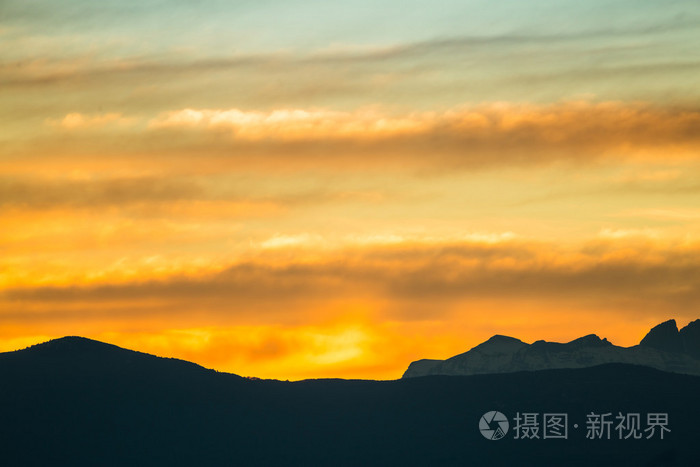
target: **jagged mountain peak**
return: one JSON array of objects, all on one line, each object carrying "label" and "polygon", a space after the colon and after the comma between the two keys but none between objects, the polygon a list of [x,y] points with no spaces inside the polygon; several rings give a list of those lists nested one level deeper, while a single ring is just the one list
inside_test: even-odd
[{"label": "jagged mountain peak", "polygon": [[683,347],[675,319],[670,319],[670,320],[663,322],[652,328],[642,340],[639,345],[643,347],[649,347],[668,352],[683,352]]},{"label": "jagged mountain peak", "polygon": [[679,332],[683,333],[684,332],[700,332],[700,319],[696,319],[696,320],[689,322],[686,326],[682,328]]},{"label": "jagged mountain peak", "polygon": [[670,319],[655,326],[651,329],[647,335],[661,333],[661,332],[666,333],[677,333],[678,329],[677,324],[675,319]]},{"label": "jagged mountain peak", "polygon": [[695,358],[700,360],[700,319],[693,321],[679,331],[679,336],[685,353],[694,357]]}]

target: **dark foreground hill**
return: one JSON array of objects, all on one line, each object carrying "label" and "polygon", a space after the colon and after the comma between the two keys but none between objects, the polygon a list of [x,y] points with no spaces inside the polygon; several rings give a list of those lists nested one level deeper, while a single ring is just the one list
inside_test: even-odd
[{"label": "dark foreground hill", "polygon": [[[392,381],[311,380],[294,383],[248,379],[209,370],[184,361],[156,357],[81,338],[64,338],[17,352],[0,354],[0,466],[51,465],[137,465],[160,466],[259,465],[266,466],[359,465],[570,466],[700,466],[698,443],[700,439],[700,377],[668,373],[634,365],[612,364],[586,368],[469,376],[433,376]],[[619,439],[613,423],[609,439],[586,439],[587,414],[640,414],[643,430],[649,414],[668,414],[668,431],[661,440],[658,428],[651,439]],[[568,414],[568,439],[538,439],[514,439],[516,413],[550,413]],[[510,419],[510,428],[503,440],[488,440],[479,432],[479,422],[484,412],[498,410]]]}]

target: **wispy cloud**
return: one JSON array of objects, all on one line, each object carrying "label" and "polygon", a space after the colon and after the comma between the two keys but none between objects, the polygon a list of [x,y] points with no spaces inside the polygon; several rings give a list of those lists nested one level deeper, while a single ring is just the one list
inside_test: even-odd
[{"label": "wispy cloud", "polygon": [[133,118],[126,118],[120,113],[111,113],[90,115],[86,115],[79,113],[70,113],[60,119],[48,119],[47,123],[52,126],[69,130],[101,128],[107,126],[127,126],[132,124],[136,120]]},{"label": "wispy cloud", "polygon": [[[233,265],[213,275],[195,276],[176,276],[166,280],[69,287],[28,287],[6,290],[3,295],[7,303],[34,303],[48,310],[53,304],[82,303],[158,302],[171,304],[184,312],[195,303],[206,303],[209,308],[232,318],[245,311],[278,306],[282,303],[310,304],[353,297],[400,303],[410,299],[418,306],[434,306],[435,301],[461,303],[477,300],[513,302],[536,299],[543,303],[586,304],[593,308],[624,304],[629,313],[665,310],[688,313],[687,305],[700,298],[694,283],[700,273],[699,248],[697,244],[667,245],[647,236],[638,236],[640,243],[629,243],[631,232],[603,234],[597,242],[579,250],[567,251],[549,244],[531,244],[515,241],[493,243],[489,240],[447,244],[404,244],[367,246],[343,254],[326,252],[327,259],[304,262],[249,262]],[[296,239],[277,247],[296,247],[301,239]]]},{"label": "wispy cloud", "polygon": [[128,178],[115,178],[103,180],[44,180],[33,178],[6,178],[0,178],[0,207],[17,207],[32,208],[65,207],[79,208],[129,204],[139,202],[153,202],[174,201],[186,199],[202,199],[206,193],[201,185],[191,180],[177,180],[152,177]]},{"label": "wispy cloud", "polygon": [[695,220],[700,219],[700,209],[672,207],[657,207],[659,208],[637,209],[628,210],[616,214],[620,217],[635,217],[658,220],[672,220],[676,221]]},{"label": "wispy cloud", "polygon": [[[155,158],[165,157],[172,163],[178,158],[197,160],[197,167],[216,162],[222,169],[229,163],[240,167],[261,165],[269,168],[271,160],[279,167],[355,168],[367,169],[373,166],[418,167],[440,169],[497,167],[502,166],[536,166],[559,161],[581,164],[620,162],[631,158],[645,160],[696,160],[700,143],[700,112],[695,109],[666,108],[640,103],[574,101],[546,105],[500,103],[456,107],[450,110],[403,113],[383,112],[377,109],[362,109],[350,112],[324,109],[279,109],[266,112],[235,109],[185,109],[167,112],[153,117],[129,134],[130,145],[113,154],[137,166],[141,155],[146,152]],[[100,134],[60,135],[61,146],[53,144],[55,156],[66,150],[75,156],[102,148],[103,154],[110,155],[114,136]],[[33,153],[47,151],[52,137],[48,134],[40,146],[32,149]]]},{"label": "wispy cloud", "polygon": [[[39,210],[60,208],[69,210],[119,208],[131,208],[127,212],[147,214],[149,208],[154,213],[159,213],[159,206],[173,215],[188,213],[187,204],[191,204],[193,210],[199,210],[202,217],[222,215],[232,203],[256,205],[261,209],[268,207],[288,208],[328,204],[342,205],[354,202],[380,204],[392,199],[398,199],[405,196],[388,189],[345,188],[341,187],[295,188],[278,187],[274,189],[261,189],[250,183],[236,178],[223,180],[214,176],[206,177],[190,177],[174,175],[113,177],[71,176],[58,177],[54,173],[50,178],[43,176],[0,176],[0,209],[16,209]],[[217,204],[223,211],[216,211]]]}]

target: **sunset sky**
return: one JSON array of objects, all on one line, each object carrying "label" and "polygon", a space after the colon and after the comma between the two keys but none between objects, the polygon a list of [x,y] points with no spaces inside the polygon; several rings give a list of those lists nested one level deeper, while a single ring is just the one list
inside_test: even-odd
[{"label": "sunset sky", "polygon": [[636,344],[653,325],[674,317],[681,327],[700,316],[700,7],[698,0],[448,0],[420,1],[182,0],[98,1],[2,0],[0,12],[0,352],[67,335],[79,335],[162,356],[183,358],[217,370],[268,378],[295,379],[322,377],[396,379],[414,359],[448,357],[465,351],[495,334],[563,342],[594,332],[623,347]]}]

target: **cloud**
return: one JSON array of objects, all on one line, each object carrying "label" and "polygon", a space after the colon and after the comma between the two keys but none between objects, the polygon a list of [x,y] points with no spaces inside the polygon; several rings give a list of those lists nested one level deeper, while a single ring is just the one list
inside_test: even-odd
[{"label": "cloud", "polygon": [[[558,162],[577,164],[608,164],[630,161],[696,161],[700,152],[700,110],[690,108],[660,107],[643,103],[572,101],[546,105],[499,103],[456,107],[449,110],[399,113],[371,109],[345,110],[282,108],[264,112],[235,109],[183,109],[163,113],[151,118],[147,128],[135,129],[129,133],[99,134],[75,132],[61,135],[60,142],[50,135],[36,139],[21,150],[29,152],[25,159],[37,165],[45,155],[47,164],[56,164],[65,158],[90,164],[114,164],[154,170],[166,163],[169,170],[183,170],[186,174],[254,170],[276,171],[303,170],[369,170],[373,169],[430,170],[478,169],[506,166],[525,167],[549,165]],[[91,156],[97,152],[102,156],[96,163]],[[21,161],[11,167],[15,171],[22,166]]]},{"label": "cloud", "polygon": [[659,233],[652,229],[618,229],[604,228],[599,232],[599,236],[603,238],[620,239],[626,238],[645,237],[649,237],[654,238],[659,237]]},{"label": "cloud", "polygon": [[196,182],[189,180],[179,180],[150,177],[128,178],[115,178],[103,180],[38,180],[34,178],[21,179],[4,177],[0,179],[0,207],[18,207],[39,209],[62,206],[76,208],[113,206],[143,202],[156,202],[175,201],[187,199],[202,199],[205,195],[205,189]]},{"label": "cloud", "polygon": [[154,129],[167,128],[181,129],[185,128],[222,129],[231,131],[236,139],[248,141],[270,140],[295,141],[334,139],[346,139],[385,138],[401,135],[424,132],[432,114],[422,115],[410,115],[402,117],[392,117],[370,110],[351,112],[343,112],[323,110],[287,109],[274,110],[270,112],[244,111],[237,109],[222,110],[210,109],[199,110],[191,109],[184,109],[163,114],[150,122],[149,126]]},{"label": "cloud", "polygon": [[188,128],[219,131],[229,130],[232,141],[294,141],[321,142],[331,140],[346,142],[422,142],[433,141],[437,149],[452,144],[463,143],[465,150],[483,147],[514,148],[518,143],[529,147],[563,147],[581,145],[591,148],[600,147],[616,147],[620,149],[651,146],[677,146],[700,143],[700,110],[661,108],[641,103],[572,101],[548,105],[498,103],[459,107],[443,112],[415,112],[397,116],[369,109],[347,112],[313,109],[281,109],[268,112],[244,111],[237,109],[190,109],[168,112],[152,120],[148,125],[153,129],[172,128],[178,130]]},{"label": "cloud", "polygon": [[[102,108],[131,115],[177,109],[245,108],[250,109],[298,108],[306,106],[348,108],[382,103],[392,107],[422,109],[434,107],[442,109],[461,101],[476,103],[495,100],[548,102],[584,95],[596,95],[603,99],[640,99],[697,103],[698,94],[691,76],[700,69],[700,63],[684,52],[685,44],[692,42],[697,18],[668,21],[661,26],[657,17],[650,25],[552,34],[504,34],[495,36],[451,37],[413,43],[374,44],[361,51],[302,51],[288,49],[284,52],[229,55],[216,46],[202,50],[164,50],[155,55],[138,55],[137,49],[121,50],[81,50],[80,35],[64,47],[39,47],[43,52],[0,62],[0,85],[22,97],[10,100],[13,112],[5,117],[9,121],[35,116],[38,101],[46,117],[78,112],[90,115]],[[20,36],[4,45],[10,50],[39,50]],[[51,100],[41,98],[49,92]]]},{"label": "cloud", "polygon": [[687,221],[698,220],[700,219],[700,209],[672,207],[658,207],[660,208],[637,209],[632,209],[617,213],[617,217],[634,217],[655,220]]},{"label": "cloud", "polygon": [[111,113],[88,115],[77,113],[69,113],[59,120],[53,119],[48,119],[47,123],[52,126],[68,130],[85,129],[91,129],[102,128],[106,126],[114,126],[121,127],[128,126],[134,123],[135,118],[126,118],[120,113]]},{"label": "cloud", "polygon": [[0,175],[0,209],[46,210],[60,208],[69,210],[123,208],[122,213],[128,217],[144,217],[167,214],[174,219],[179,216],[205,218],[226,217],[239,210],[253,212],[257,209],[258,213],[277,212],[290,208],[316,206],[326,204],[343,205],[347,203],[370,203],[377,205],[392,199],[407,198],[391,188],[373,189],[351,189],[338,187],[298,188],[291,187],[261,188],[259,183],[252,183],[242,178],[220,179],[214,175],[210,177],[163,176],[92,177],[85,174],[70,175],[57,178],[53,172],[51,178],[36,176],[13,177]]},{"label": "cloud", "polygon": [[[51,58],[35,58],[0,64],[4,85],[29,86],[35,84],[50,84],[74,81],[87,82],[111,77],[121,80],[128,79],[129,75],[163,77],[169,77],[221,71],[249,71],[253,69],[273,69],[277,71],[320,69],[349,65],[357,71],[379,64],[385,67],[404,66],[406,62],[421,63],[426,61],[433,64],[457,57],[518,56],[529,45],[538,47],[533,53],[555,53],[563,58],[574,49],[581,53],[592,49],[605,59],[605,52],[612,54],[635,51],[626,41],[642,36],[648,38],[672,33],[697,31],[698,17],[678,16],[667,20],[655,19],[654,24],[592,29],[551,33],[510,33],[491,35],[468,35],[437,38],[422,41],[369,45],[326,46],[320,49],[294,53],[286,52],[266,52],[228,56],[213,56],[209,53],[188,54],[180,50],[176,56],[171,50],[163,51],[156,57],[122,55],[116,59],[101,58],[92,49],[90,55],[65,57],[42,44]],[[29,30],[11,39],[21,44],[27,44]],[[31,39],[49,41],[46,36],[38,35]],[[599,47],[601,39],[607,41],[604,48]],[[75,35],[67,37],[74,46]]]},{"label": "cloud", "polygon": [[276,235],[262,242],[260,246],[265,249],[270,249],[283,248],[293,246],[298,246],[302,245],[305,246],[322,244],[323,240],[322,236],[305,233],[298,235]]},{"label": "cloud", "polygon": [[[97,310],[104,304],[158,303],[172,307],[172,313],[185,313],[194,308],[235,319],[254,314],[262,320],[267,312],[279,319],[294,319],[295,314],[306,307],[310,309],[343,300],[354,299],[388,304],[399,319],[413,319],[411,309],[430,310],[431,316],[439,316],[443,305],[448,309],[473,302],[512,303],[538,300],[546,308],[556,303],[562,306],[623,310],[627,313],[669,312],[693,314],[689,307],[700,298],[696,283],[700,275],[700,246],[696,244],[665,244],[643,236],[619,238],[605,235],[582,248],[568,251],[550,244],[528,243],[516,240],[493,243],[477,241],[448,244],[383,244],[327,253],[320,259],[302,262],[293,259],[257,261],[233,264],[219,272],[197,276],[174,276],[167,279],[67,287],[23,287],[6,290],[2,296],[10,310],[12,304],[32,304],[48,310],[54,305],[91,304]],[[411,303],[410,307],[401,312],[401,303]]]}]

